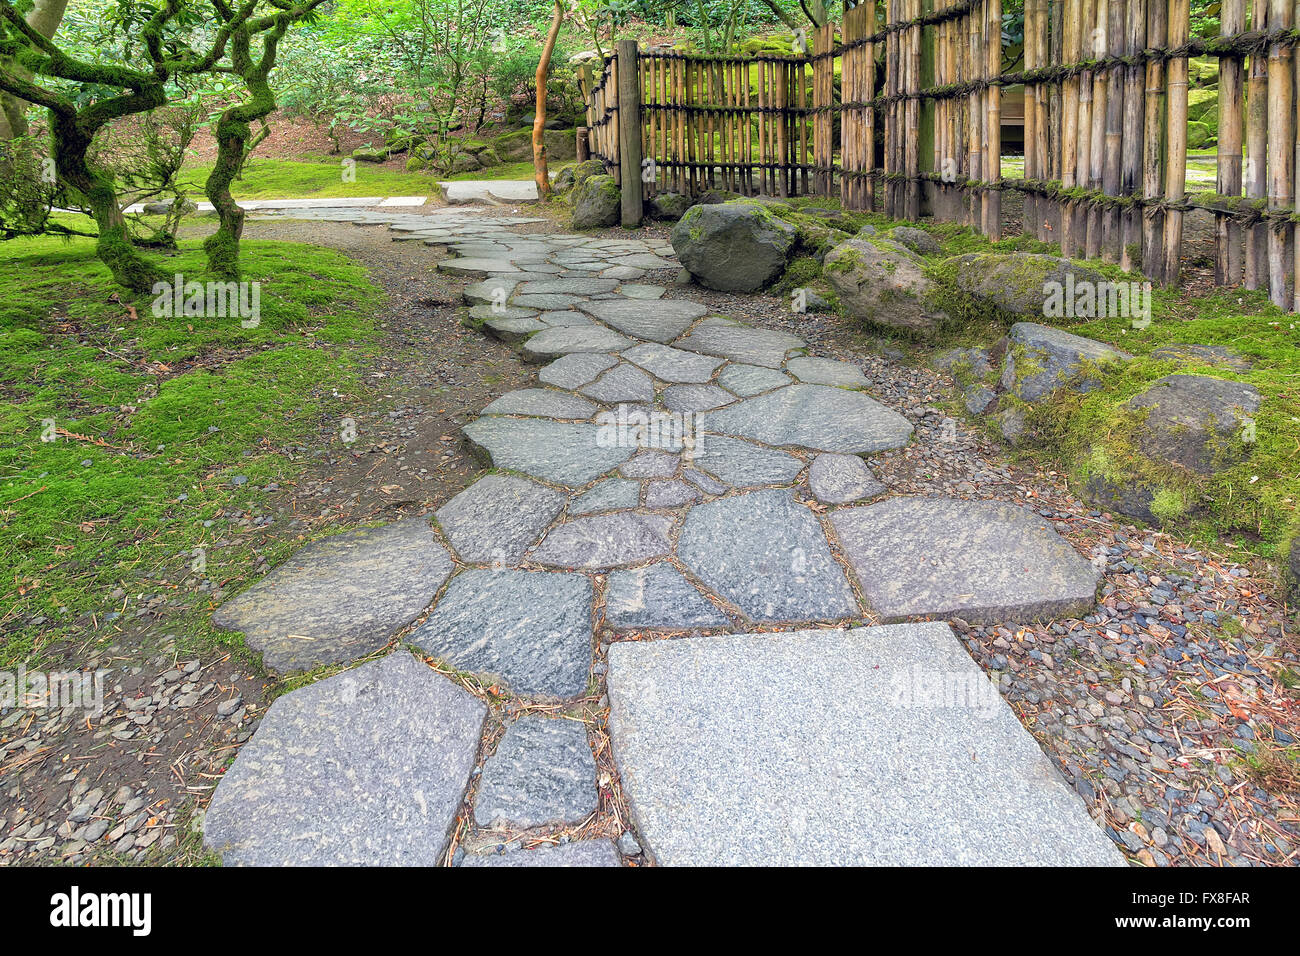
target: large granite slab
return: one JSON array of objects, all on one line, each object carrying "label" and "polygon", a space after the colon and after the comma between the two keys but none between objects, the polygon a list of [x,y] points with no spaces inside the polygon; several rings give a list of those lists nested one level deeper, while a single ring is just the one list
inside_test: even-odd
[{"label": "large granite slab", "polygon": [[597,810],[596,767],[584,723],[575,720],[526,715],[519,718],[507,728],[494,753],[485,763],[473,807],[475,821],[479,827],[505,826],[519,828],[579,823]]},{"label": "large granite slab", "polygon": [[490,474],[484,476],[452,499],[435,513],[439,524],[456,553],[466,562],[515,565],[564,507],[567,495],[520,476]]},{"label": "large granite slab", "polygon": [[614,512],[574,518],[553,528],[538,547],[531,552],[530,560],[543,565],[572,569],[595,570],[624,566],[668,554],[672,546],[668,535],[674,522],[672,516],[643,514],[635,512]]},{"label": "large granite slab", "polygon": [[458,865],[462,867],[612,867],[621,866],[621,859],[613,844],[606,840],[585,840],[535,849],[517,849],[501,854],[467,854]]},{"label": "large granite slab", "polygon": [[769,445],[858,454],[862,454],[900,447],[907,444],[913,426],[899,414],[863,394],[831,386],[796,384],[757,396],[705,415],[702,424],[708,431],[752,439]]},{"label": "large granite slab", "polygon": [[636,338],[661,343],[669,342],[687,330],[693,322],[708,311],[703,304],[681,300],[647,300],[624,298],[607,299],[582,303],[579,308],[615,329]]},{"label": "large granite slab", "polygon": [[544,419],[514,419],[488,416],[476,420],[463,428],[463,432],[478,455],[492,466],[520,472],[565,486],[581,486],[609,471],[630,457],[637,448],[620,446],[606,440],[598,424],[556,422]]},{"label": "large granite slab", "polygon": [[690,334],[674,343],[676,348],[727,358],[736,362],[778,369],[791,353],[807,346],[803,340],[791,334],[772,330],[751,328],[723,319],[708,319],[697,326]]}]

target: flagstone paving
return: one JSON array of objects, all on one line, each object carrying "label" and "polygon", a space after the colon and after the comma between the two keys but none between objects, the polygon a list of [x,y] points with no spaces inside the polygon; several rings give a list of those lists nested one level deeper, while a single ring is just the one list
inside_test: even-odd
[{"label": "flagstone paving", "polygon": [[[415,818],[396,797],[373,807],[372,832],[353,839],[362,811],[308,808],[319,792],[290,794],[299,761],[347,771],[364,745],[374,761],[412,759],[411,744],[358,719],[334,689],[415,660],[405,651],[284,695],[274,709],[217,790],[218,825],[206,837],[233,862],[351,861],[370,846],[377,862],[446,859],[448,829],[442,795],[466,793],[456,860],[464,866],[617,865],[624,857],[668,863],[997,863],[1114,862],[1120,858],[995,692],[944,710],[886,693],[887,681],[919,668],[966,683],[984,675],[943,623],[846,631],[847,624],[932,616],[1009,622],[1090,611],[1097,579],[1092,566],[1046,524],[1009,504],[890,498],[869,457],[908,444],[913,421],[869,395],[861,368],[812,355],[797,335],[746,326],[670,289],[673,249],[662,240],[513,232],[537,220],[464,209],[423,217],[394,211],[308,209],[301,217],[390,227],[396,236],[450,249],[439,269],[467,279],[464,295],[477,329],[515,345],[524,359],[540,363],[536,386],[508,391],[462,429],[469,444],[493,470],[427,518],[318,541],[216,612],[219,624],[241,628],[275,671],[360,658],[398,638],[490,691],[508,726],[470,748],[486,760],[474,784],[458,729],[483,717],[459,710],[435,756],[418,818],[430,824],[417,854],[404,827]],[[640,837],[575,830],[608,772],[595,764],[578,714],[602,713],[609,688],[611,751]],[[429,689],[385,701],[395,720],[456,709]],[[291,839],[313,844],[287,851],[281,801],[303,822],[318,812],[320,832],[298,823]],[[286,741],[291,728],[309,742],[301,756]],[[456,687],[428,669],[429,688]]]}]

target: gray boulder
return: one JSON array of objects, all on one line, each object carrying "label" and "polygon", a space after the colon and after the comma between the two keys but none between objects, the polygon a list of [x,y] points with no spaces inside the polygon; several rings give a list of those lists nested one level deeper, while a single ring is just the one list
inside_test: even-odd
[{"label": "gray boulder", "polygon": [[796,229],[759,204],[748,201],[692,206],[673,228],[670,235],[671,243],[682,264],[701,285],[721,291],[758,291],[782,274],[796,239]]},{"label": "gray boulder", "polygon": [[692,200],[683,194],[670,192],[656,195],[647,200],[648,213],[653,219],[672,221],[680,220],[692,205]]},{"label": "gray boulder", "polygon": [[1260,404],[1260,393],[1253,387],[1243,383],[1199,375],[1172,375],[1161,379],[1126,403],[1128,408],[1147,411],[1134,439],[1142,453],[1159,462],[1176,465],[1200,475],[1210,475],[1239,460],[1243,450],[1243,431]]},{"label": "gray boulder", "polygon": [[601,174],[586,177],[576,184],[573,191],[574,214],[572,224],[575,229],[591,229],[618,225],[621,219],[621,195],[619,187],[612,176]]},{"label": "gray boulder", "polygon": [[916,253],[922,255],[936,255],[942,252],[939,242],[927,232],[918,228],[906,226],[899,226],[891,230],[890,236],[895,240]]},{"label": "gray boulder", "polygon": [[926,299],[933,287],[932,280],[925,274],[920,258],[897,242],[872,237],[855,237],[832,248],[825,257],[823,276],[838,295],[839,301],[848,316],[877,324],[915,331],[932,331],[947,321],[943,314],[927,305]]},{"label": "gray boulder", "polygon": [[1035,319],[1044,317],[1051,282],[1065,287],[1070,276],[1076,285],[1081,282],[1102,283],[1105,277],[1094,270],[1065,259],[1046,255],[1023,253],[971,253],[947,260],[947,264],[955,269],[954,280],[956,288],[970,297],[977,306],[994,309],[1018,318]]},{"label": "gray boulder", "polygon": [[1001,377],[1002,388],[1027,402],[1034,403],[1043,400],[1059,388],[1069,385],[1083,393],[1098,387],[1097,366],[1131,359],[1132,355],[1100,342],[1037,323],[1021,322],[1013,325],[1008,334]]},{"label": "gray boulder", "polygon": [[374,163],[384,163],[389,157],[389,152],[386,150],[367,148],[358,148],[353,151],[352,158],[359,162]]}]

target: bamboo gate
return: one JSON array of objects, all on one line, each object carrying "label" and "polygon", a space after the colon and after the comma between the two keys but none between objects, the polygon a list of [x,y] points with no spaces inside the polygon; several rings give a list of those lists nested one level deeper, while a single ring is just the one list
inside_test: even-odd
[{"label": "bamboo gate", "polygon": [[[635,41],[619,41],[614,57],[582,69],[588,127],[580,132],[580,158],[598,158],[620,184],[624,225],[639,224],[645,199],[668,191],[696,197],[712,189],[752,196],[838,195],[844,207],[915,221],[925,215],[970,225],[995,241],[1003,236],[1002,194],[1015,191],[1024,200],[1018,228],[1074,257],[1100,258],[1164,283],[1176,283],[1184,260],[1185,214],[1200,209],[1214,217],[1215,282],[1266,290],[1275,304],[1300,312],[1300,245],[1296,241],[1296,177],[1300,162],[1300,66],[1293,53],[1300,38],[1300,0],[1222,0],[1220,36],[1191,38],[1188,0],[1024,0],[1023,69],[1005,72],[1001,0],[882,0],[852,5],[846,0],[841,22],[813,31],[811,48],[783,56],[705,56],[639,48]],[[1209,56],[1218,66],[1218,144],[1215,189],[1189,193],[1186,187],[1189,60]],[[1024,91],[1024,167],[1022,176],[1003,176],[1002,107],[1009,90]]]}]

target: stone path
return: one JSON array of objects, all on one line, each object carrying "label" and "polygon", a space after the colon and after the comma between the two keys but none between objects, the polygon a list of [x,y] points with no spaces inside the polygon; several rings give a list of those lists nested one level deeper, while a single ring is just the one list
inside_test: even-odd
[{"label": "stone path", "polygon": [[[811,356],[795,335],[749,327],[669,292],[674,251],[660,240],[513,232],[513,227],[538,220],[458,210],[427,216],[364,210],[302,210],[293,216],[389,227],[398,239],[451,247],[439,270],[466,279],[467,322],[513,345],[539,367],[537,385],[500,395],[463,432],[490,471],[436,512],[436,535],[419,520],[316,542],[217,612],[217,624],[240,629],[273,669],[295,670],[360,658],[398,638],[511,703],[486,721],[476,698],[402,649],[279,698],[218,789],[207,815],[206,840],[230,862],[406,862],[442,859],[455,839],[464,865],[609,865],[640,854],[662,863],[1122,863],[1122,859],[944,623],[857,627],[918,617],[1020,623],[1089,611],[1099,573],[1045,522],[1014,504],[893,496],[872,472],[869,455],[907,444],[912,423],[863,392],[867,380],[854,365]],[[636,831],[569,843],[597,808],[582,706],[595,700],[600,724],[608,687],[608,739]],[[597,634],[637,638],[613,641],[604,660]]]}]

